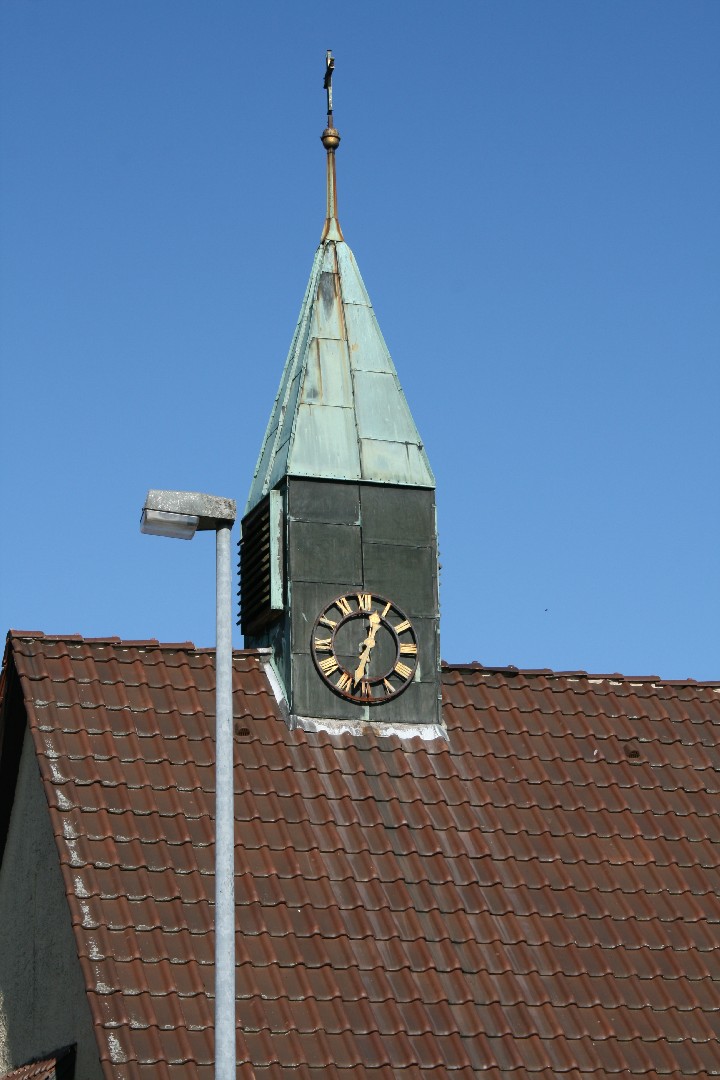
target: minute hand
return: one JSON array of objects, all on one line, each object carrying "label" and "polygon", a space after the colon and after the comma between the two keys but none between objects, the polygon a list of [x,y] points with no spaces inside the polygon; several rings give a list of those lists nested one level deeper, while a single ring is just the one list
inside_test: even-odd
[{"label": "minute hand", "polygon": [[372,612],[369,617],[370,621],[370,627],[368,635],[362,644],[364,647],[360,655],[358,666],[354,674],[354,685],[358,684],[364,676],[375,641],[377,630],[380,624],[380,617],[376,612]]}]

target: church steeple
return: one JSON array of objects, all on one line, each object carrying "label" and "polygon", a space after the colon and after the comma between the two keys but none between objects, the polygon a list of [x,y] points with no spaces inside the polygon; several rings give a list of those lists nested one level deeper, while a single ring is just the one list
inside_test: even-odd
[{"label": "church steeple", "polygon": [[353,254],[343,237],[337,217],[335,152],[341,137],[333,126],[332,79],[334,60],[328,51],[325,84],[328,96],[328,124],[321,138],[327,152],[327,216],[279,390],[266,432],[247,505],[248,511],[285,476],[302,476],[434,488],[434,477]]},{"label": "church steeple", "polygon": [[332,80],[334,61],[329,51],[326,58],[327,126],[321,137],[327,154],[327,212],[320,242],[250,490],[241,540],[241,620],[247,645],[269,645],[295,721],[305,726],[377,723],[435,729],[440,722],[437,561],[433,473],[351,250],[345,242],[338,222],[335,154],[341,139],[333,123]]}]

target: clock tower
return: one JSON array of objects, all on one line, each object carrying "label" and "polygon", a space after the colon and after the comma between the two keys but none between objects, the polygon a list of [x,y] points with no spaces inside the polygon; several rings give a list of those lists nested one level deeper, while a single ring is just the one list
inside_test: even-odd
[{"label": "clock tower", "polygon": [[327,154],[327,215],[296,328],[256,468],[242,525],[240,620],[247,647],[270,647],[273,665],[288,706],[291,724],[311,730],[401,730],[431,737],[441,733],[437,539],[433,474],[352,252],[344,240],[337,214],[335,154],[341,139],[333,124],[332,79],[334,61],[328,52],[325,79],[329,120],[321,138]]}]

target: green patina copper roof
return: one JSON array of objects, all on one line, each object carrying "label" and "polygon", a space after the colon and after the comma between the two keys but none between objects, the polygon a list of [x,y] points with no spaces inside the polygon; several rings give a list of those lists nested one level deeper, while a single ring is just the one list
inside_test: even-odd
[{"label": "green patina copper roof", "polygon": [[344,240],[325,238],[316,252],[310,279],[251,487],[248,511],[285,476],[309,477],[433,488],[436,482],[352,252]]},{"label": "green patina copper roof", "polygon": [[328,50],[324,86],[327,93],[327,126],[321,138],[327,153],[327,213],[322,236],[254,476],[246,511],[251,509],[286,476],[307,477],[432,488],[436,485],[430,466],[353,255],[345,241],[337,217],[335,154],[341,138],[333,123],[332,84],[334,61]]}]

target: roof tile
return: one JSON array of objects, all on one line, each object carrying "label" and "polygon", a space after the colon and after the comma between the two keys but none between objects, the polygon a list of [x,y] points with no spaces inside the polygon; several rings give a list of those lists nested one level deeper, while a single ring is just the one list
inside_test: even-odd
[{"label": "roof tile", "polygon": [[[257,1076],[313,1075],[391,1077],[528,1077],[543,1073],[584,1080],[614,1075],[710,1076],[719,1061],[720,831],[717,814],[720,696],[715,687],[613,677],[445,667],[443,677],[449,743],[289,732],[278,713],[257,652],[235,654],[235,715],[251,733],[235,741],[238,1055]],[[163,1076],[181,1065],[210,1080],[213,1059],[212,982],[214,654],[183,646],[16,635],[11,642],[54,828],[78,946],[109,1078]]]}]

